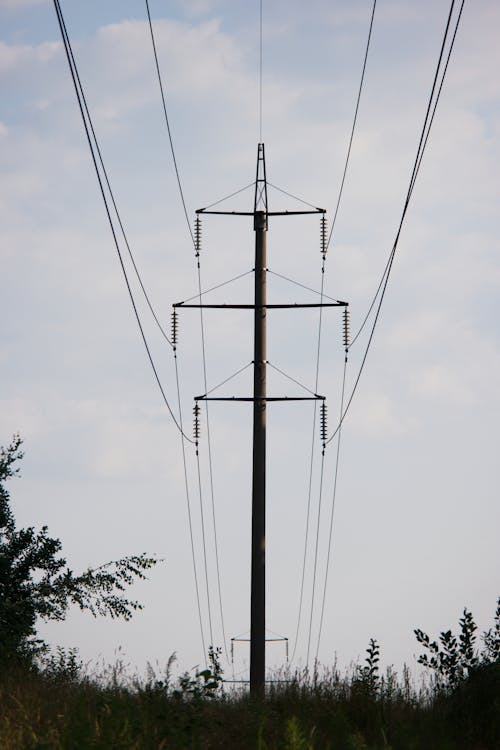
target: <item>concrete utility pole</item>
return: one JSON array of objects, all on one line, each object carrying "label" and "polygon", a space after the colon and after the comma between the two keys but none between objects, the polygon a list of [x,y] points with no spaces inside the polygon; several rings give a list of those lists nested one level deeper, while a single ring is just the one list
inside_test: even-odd
[{"label": "concrete utility pole", "polygon": [[252,497],[252,543],[251,588],[250,677],[250,689],[252,694],[263,693],[265,678],[265,536],[266,514],[266,320],[267,316],[266,301],[266,248],[267,216],[265,211],[256,211],[254,218],[255,241],[254,352],[253,452]]},{"label": "concrete utility pole", "polygon": [[[252,397],[217,397],[206,394],[195,397],[196,403],[204,400],[253,402],[253,439],[251,577],[250,670],[250,692],[252,697],[263,698],[265,689],[265,669],[266,577],[265,573],[266,551],[265,529],[266,525],[266,415],[267,403],[271,401],[324,400],[324,396],[313,394],[309,396],[266,396],[266,326],[268,309],[330,307],[347,306],[346,302],[339,301],[308,304],[267,304],[266,293],[266,242],[268,226],[268,217],[308,214],[325,214],[324,209],[281,211],[268,211],[267,185],[264,143],[258,143],[254,204],[254,211],[229,211],[198,209],[196,215],[216,214],[253,217],[255,236],[255,280],[253,304],[207,304],[175,303],[174,308],[191,308],[252,309],[254,313],[254,385]],[[322,224],[322,251],[326,253],[324,223]]]}]

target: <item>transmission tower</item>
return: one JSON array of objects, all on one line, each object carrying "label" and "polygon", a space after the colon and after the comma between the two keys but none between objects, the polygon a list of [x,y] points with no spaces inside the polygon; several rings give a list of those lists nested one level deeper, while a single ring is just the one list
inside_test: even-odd
[{"label": "transmission tower", "polygon": [[[315,214],[325,215],[325,209],[268,211],[268,202],[265,151],[263,142],[258,147],[253,211],[224,211],[201,208],[196,211],[197,217],[203,215],[252,216],[255,235],[254,304],[190,304],[182,302],[174,304],[174,308],[248,309],[254,311],[253,397],[218,397],[205,394],[195,397],[195,401],[253,401],[253,446],[252,501],[251,580],[250,670],[250,692],[253,697],[263,696],[265,687],[265,573],[266,555],[265,536],[266,514],[266,415],[268,402],[315,400],[325,401],[325,397],[318,394],[307,396],[267,396],[266,373],[267,365],[266,354],[267,310],[272,309],[300,308],[347,307],[347,302],[340,301],[303,304],[268,304],[266,293],[266,243],[270,217]],[[322,222],[322,252],[326,254],[326,244],[323,240],[326,235],[324,222]],[[197,222],[197,238],[199,235],[199,223]]]}]

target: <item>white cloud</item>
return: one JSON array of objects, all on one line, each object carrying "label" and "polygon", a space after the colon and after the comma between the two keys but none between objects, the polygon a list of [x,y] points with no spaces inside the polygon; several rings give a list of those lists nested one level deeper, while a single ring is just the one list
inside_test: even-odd
[{"label": "white cloud", "polygon": [[461,372],[457,372],[456,368],[447,367],[444,363],[440,363],[423,367],[419,372],[412,377],[413,383],[413,390],[420,395],[458,406],[472,405],[477,402],[476,390],[467,383]]},{"label": "white cloud", "polygon": [[400,406],[396,400],[392,399],[384,392],[375,393],[364,388],[362,383],[357,399],[356,408],[352,408],[348,420],[349,428],[353,429],[356,434],[383,439],[401,437],[408,434],[414,429],[416,424],[413,417],[410,417],[400,410]]},{"label": "white cloud", "polygon": [[46,63],[53,59],[58,53],[61,48],[61,43],[57,42],[45,42],[38,45],[10,45],[0,40],[0,73],[10,72],[23,66],[39,63]]}]

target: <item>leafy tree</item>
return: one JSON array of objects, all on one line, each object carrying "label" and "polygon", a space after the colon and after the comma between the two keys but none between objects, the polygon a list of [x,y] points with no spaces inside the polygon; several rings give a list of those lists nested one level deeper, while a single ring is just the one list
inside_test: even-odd
[{"label": "leafy tree", "polygon": [[26,660],[31,663],[35,655],[46,648],[44,642],[36,637],[36,619],[63,621],[71,604],[77,604],[81,610],[88,610],[93,616],[102,615],[129,620],[135,610],[143,608],[140,603],[126,598],[123,591],[137,578],[145,579],[144,572],[158,561],[143,554],[126,557],[76,575],[67,565],[65,558],[59,555],[62,547],[61,540],[50,537],[46,525],[39,530],[32,527],[17,530],[10,504],[10,496],[5,486],[6,480],[18,475],[20,470],[14,465],[23,457],[20,435],[15,435],[7,448],[0,447],[0,664],[15,660]]},{"label": "leafy tree", "polygon": [[460,632],[458,636],[453,634],[451,630],[441,632],[438,640],[431,641],[430,637],[419,628],[414,631],[418,642],[429,652],[420,655],[417,661],[434,672],[440,685],[445,688],[453,689],[470,677],[476,671],[500,662],[500,597],[497,602],[494,627],[482,634],[483,649],[476,648],[476,637],[477,626],[473,618],[473,614],[464,608],[463,617],[459,620]]}]

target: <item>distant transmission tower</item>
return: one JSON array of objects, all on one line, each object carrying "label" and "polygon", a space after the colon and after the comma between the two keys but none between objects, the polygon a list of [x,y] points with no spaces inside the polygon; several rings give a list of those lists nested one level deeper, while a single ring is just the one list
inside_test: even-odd
[{"label": "distant transmission tower", "polygon": [[[253,365],[254,379],[253,396],[243,397],[213,397],[206,394],[195,397],[195,401],[253,401],[253,448],[252,503],[251,619],[250,636],[250,691],[252,696],[257,697],[264,695],[265,681],[265,579],[266,463],[266,415],[268,402],[281,401],[325,400],[324,396],[316,394],[296,397],[278,396],[267,396],[266,383],[266,349],[267,309],[339,307],[346,308],[348,303],[340,301],[303,304],[268,304],[266,294],[266,244],[269,217],[311,214],[321,214],[323,219],[326,211],[320,208],[294,211],[268,211],[268,203],[264,143],[259,143],[258,148],[253,211],[214,211],[201,208],[196,211],[198,218],[202,214],[210,214],[253,217],[253,226],[255,233],[254,304],[186,304],[182,302],[174,304],[174,308],[254,309],[254,356]],[[326,226],[322,220],[322,254],[326,254]],[[200,232],[200,226],[197,219],[196,238]]]}]

